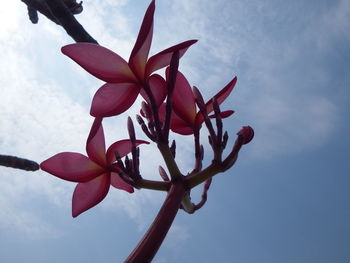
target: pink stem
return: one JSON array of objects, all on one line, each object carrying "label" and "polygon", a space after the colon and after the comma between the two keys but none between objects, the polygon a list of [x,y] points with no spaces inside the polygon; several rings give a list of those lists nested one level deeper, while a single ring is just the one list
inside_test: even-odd
[{"label": "pink stem", "polygon": [[142,239],[137,246],[131,253],[127,259],[123,262],[130,263],[147,262],[151,262],[157,252],[163,241],[167,233],[170,228],[175,217],[179,209],[182,200],[186,191],[184,187],[182,181],[177,183],[173,183],[163,204],[157,216],[148,230]]}]

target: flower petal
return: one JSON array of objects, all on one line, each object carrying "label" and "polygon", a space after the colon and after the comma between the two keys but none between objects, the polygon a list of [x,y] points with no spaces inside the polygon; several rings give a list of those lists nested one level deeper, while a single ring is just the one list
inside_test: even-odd
[{"label": "flower petal", "polygon": [[[158,107],[162,104],[167,95],[167,91],[166,84],[165,80],[161,76],[157,74],[154,74],[148,78],[149,85],[152,93],[155,99],[156,103]],[[144,90],[145,89],[141,89],[140,93],[149,105],[150,104],[150,100],[149,100],[148,96]]]},{"label": "flower petal", "polygon": [[131,107],[134,102],[139,94],[140,88],[138,85],[131,83],[121,83],[115,84],[107,83],[100,88],[95,94],[92,103],[90,111],[90,115],[97,117],[107,117],[117,115],[122,113]]},{"label": "flower petal", "polygon": [[112,172],[111,175],[111,185],[118,189],[124,190],[128,192],[129,193],[133,193],[134,191],[133,187],[128,184],[122,180],[118,174]]},{"label": "flower petal", "polygon": [[[132,148],[132,144],[130,140],[128,139],[124,139],[126,140],[121,140],[114,143],[109,147],[106,154],[107,158],[107,162],[110,164],[112,163],[116,160],[115,155],[115,154],[117,151],[120,157],[124,157],[126,155],[131,152]],[[140,145],[141,144],[149,144],[149,142],[141,140],[136,140],[136,146]]]},{"label": "flower petal", "polygon": [[173,132],[183,135],[190,135],[194,133],[194,131],[191,124],[188,123],[182,119],[173,111],[172,110],[171,118],[170,127]]},{"label": "flower petal", "polygon": [[153,32],[153,19],[155,8],[155,1],[153,0],[150,4],[145,14],[138,36],[135,44],[130,56],[129,61],[129,65],[132,70],[138,78],[139,80],[143,80],[148,56],[152,40]]},{"label": "flower petal", "polygon": [[91,160],[102,166],[106,166],[106,157],[105,140],[102,123],[102,118],[95,118],[95,119],[92,126],[87,140],[86,149],[88,155]]},{"label": "flower petal", "polygon": [[[194,130],[193,132],[192,124],[188,123],[181,118],[172,110],[171,114],[170,129],[174,132],[183,135],[188,135],[193,134]],[[158,110],[159,116],[160,121],[163,122],[165,121],[166,109],[166,105],[164,102],[159,108]]]},{"label": "flower petal", "polygon": [[109,173],[105,173],[88,182],[84,183],[79,183],[76,187],[73,194],[72,203],[72,217],[76,217],[82,213],[96,205],[102,201],[108,193],[110,185],[110,177]]},{"label": "flower petal", "polygon": [[[172,104],[174,112],[182,119],[186,122],[190,124],[194,124],[195,119],[196,115],[196,108],[194,96],[191,88],[189,83],[183,74],[179,71],[178,71],[176,79],[175,87],[173,93],[173,104]],[[167,68],[166,73],[167,77],[169,72],[169,68]]]},{"label": "flower petal", "polygon": [[[234,112],[233,110],[226,110],[228,111],[224,111],[220,112],[221,119],[222,118],[226,118],[232,115]],[[215,114],[211,115],[210,114],[209,118],[215,118]]]},{"label": "flower petal", "polygon": [[[232,115],[235,112],[232,110],[226,110],[228,111],[224,111],[220,112],[221,119],[222,118],[226,118]],[[196,123],[197,125],[201,125],[204,121],[204,118],[201,112],[198,112],[196,118]],[[215,115],[216,114],[211,114],[213,115],[209,115],[209,118],[213,118],[212,119],[216,118]]]},{"label": "flower petal", "polygon": [[136,78],[129,67],[126,61],[118,55],[112,51],[96,44],[88,43],[78,43],[76,44],[72,44],[62,47],[62,53],[68,56],[82,67],[91,74],[100,79],[104,81],[112,83],[131,82],[136,82]]},{"label": "flower petal", "polygon": [[[221,91],[214,96],[219,104],[220,104],[229,96],[235,85],[237,81],[237,77],[234,77]],[[208,113],[212,112],[213,110],[213,99],[210,99],[206,104],[206,108]]]},{"label": "flower petal", "polygon": [[101,174],[104,170],[103,168],[92,161],[87,157],[79,153],[69,152],[64,152],[55,155],[52,157],[44,161],[40,164],[40,168],[45,171],[64,180],[75,182],[85,182],[90,180]]},{"label": "flower petal", "polygon": [[[164,123],[166,115],[166,103],[162,103],[159,107],[158,110],[159,120]],[[142,109],[141,108],[141,112],[140,110],[142,116],[145,117],[145,116]]]},{"label": "flower petal", "polygon": [[179,51],[179,57],[181,58],[187,50],[191,45],[197,42],[197,40],[189,40],[173,46],[162,51],[156,54],[149,58],[147,62],[146,69],[146,74],[144,75],[148,76],[154,72],[155,71],[164,67],[168,66],[170,63],[172,55],[175,51]]}]

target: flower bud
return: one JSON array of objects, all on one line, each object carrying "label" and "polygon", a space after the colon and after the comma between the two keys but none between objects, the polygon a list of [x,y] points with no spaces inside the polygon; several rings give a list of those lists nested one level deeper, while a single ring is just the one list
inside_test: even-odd
[{"label": "flower bud", "polygon": [[242,136],[243,138],[243,144],[247,144],[248,143],[252,140],[254,136],[254,132],[253,128],[252,128],[249,126],[243,126],[241,130],[237,133],[238,136]]},{"label": "flower bud", "polygon": [[132,120],[129,116],[128,118],[127,125],[128,131],[132,144],[134,144],[136,139],[134,127]]},{"label": "flower bud", "polygon": [[167,182],[168,181],[170,181],[170,179],[168,175],[162,166],[159,166],[159,173],[163,180]]}]

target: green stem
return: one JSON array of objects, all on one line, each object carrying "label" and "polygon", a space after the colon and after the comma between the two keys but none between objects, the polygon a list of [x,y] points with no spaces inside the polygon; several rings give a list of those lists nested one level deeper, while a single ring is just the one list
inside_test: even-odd
[{"label": "green stem", "polygon": [[200,184],[204,182],[208,179],[221,172],[222,172],[222,170],[214,161],[212,164],[205,169],[197,173],[194,173],[189,175],[184,178],[186,186],[189,189],[191,189]]},{"label": "green stem", "polygon": [[163,191],[169,191],[170,187],[170,182],[162,182],[150,180],[144,179],[143,179],[138,182],[137,183],[137,187],[147,189]]},{"label": "green stem", "polygon": [[168,145],[163,143],[158,143],[158,148],[162,155],[170,174],[172,180],[175,180],[181,177],[182,177],[182,175],[178,167],[172,154]]}]

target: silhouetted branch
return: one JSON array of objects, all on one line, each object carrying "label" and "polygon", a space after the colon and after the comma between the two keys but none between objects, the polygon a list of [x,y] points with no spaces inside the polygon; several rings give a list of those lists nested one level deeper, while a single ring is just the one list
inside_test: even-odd
[{"label": "silhouetted branch", "polygon": [[3,166],[30,171],[35,171],[39,169],[39,165],[35,162],[30,160],[17,157],[13,156],[4,155],[0,155],[0,165]]},{"label": "silhouetted branch", "polygon": [[37,23],[38,19],[37,14],[35,14],[35,10],[37,10],[48,18],[55,23],[61,25],[70,36],[77,42],[84,42],[97,43],[97,41],[89,35],[89,34],[79,22],[75,19],[74,14],[82,13],[82,5],[74,0],[20,0],[28,6],[28,12],[30,19],[33,23]]}]

